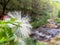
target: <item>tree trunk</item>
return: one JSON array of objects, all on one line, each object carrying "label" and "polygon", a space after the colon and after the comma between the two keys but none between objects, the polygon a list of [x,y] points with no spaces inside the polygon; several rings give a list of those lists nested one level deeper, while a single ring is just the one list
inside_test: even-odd
[{"label": "tree trunk", "polygon": [[6,6],[3,6],[2,16],[3,15],[5,15],[5,12]]},{"label": "tree trunk", "polygon": [[6,6],[7,5],[3,6],[2,14],[0,16],[0,20],[4,20],[3,19],[5,15],[5,12]]}]

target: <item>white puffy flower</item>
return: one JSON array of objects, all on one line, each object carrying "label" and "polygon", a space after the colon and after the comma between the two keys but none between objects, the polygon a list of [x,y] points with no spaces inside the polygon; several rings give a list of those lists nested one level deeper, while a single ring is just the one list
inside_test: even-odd
[{"label": "white puffy flower", "polygon": [[[29,20],[28,16],[24,17],[21,17],[21,12],[20,12],[14,11],[16,12],[9,12],[8,15],[9,16],[13,18],[17,18],[18,19],[14,22],[21,22],[20,26],[22,26],[18,28],[15,33],[19,38],[20,36],[21,33],[24,38],[30,37],[29,36],[30,32],[31,34],[31,29],[32,27],[30,23],[29,24],[30,18]],[[11,26],[13,26],[12,24]]]},{"label": "white puffy flower", "polygon": [[16,26],[12,24],[7,24],[10,28],[14,28]]}]

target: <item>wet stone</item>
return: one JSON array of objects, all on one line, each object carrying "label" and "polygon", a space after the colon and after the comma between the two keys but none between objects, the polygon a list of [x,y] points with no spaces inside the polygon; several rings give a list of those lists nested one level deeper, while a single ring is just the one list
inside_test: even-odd
[{"label": "wet stone", "polygon": [[33,31],[35,35],[33,36],[35,37],[39,40],[49,40],[54,37],[60,33],[60,29],[56,29],[46,28],[41,28],[41,27]]}]

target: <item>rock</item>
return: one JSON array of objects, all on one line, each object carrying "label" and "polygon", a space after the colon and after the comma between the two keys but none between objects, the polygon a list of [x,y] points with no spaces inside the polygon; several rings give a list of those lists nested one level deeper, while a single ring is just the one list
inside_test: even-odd
[{"label": "rock", "polygon": [[46,25],[47,28],[54,28],[54,29],[58,28],[58,25],[55,24],[57,24],[53,19],[49,19],[47,20],[48,22]]},{"label": "rock", "polygon": [[53,24],[48,24],[50,23],[46,24],[46,27],[49,28],[54,28],[54,29],[58,28],[58,26]]},{"label": "rock", "polygon": [[60,28],[60,23],[57,24],[58,28],[59,30]]},{"label": "rock", "polygon": [[56,41],[55,38],[51,38],[50,42],[53,43],[57,42]]},{"label": "rock", "polygon": [[52,38],[51,38],[50,42],[53,43],[57,43],[55,44],[60,45],[60,39],[59,41],[60,37],[60,35],[59,33],[56,37]]},{"label": "rock", "polygon": [[50,35],[45,36],[47,39],[49,39],[53,36]]},{"label": "rock", "polygon": [[48,23],[56,25],[55,24],[57,23],[53,20],[55,19],[48,19],[48,21],[47,19]]},{"label": "rock", "polygon": [[60,26],[60,23],[56,24],[59,26]]},{"label": "rock", "polygon": [[51,38],[54,38],[50,41],[52,42],[56,42],[53,40],[56,40],[56,37],[59,37],[60,39],[60,35],[59,32],[60,34],[60,29],[56,29],[46,28],[41,27],[39,28],[34,30],[33,32],[36,32],[34,33],[35,35],[34,36],[38,39],[47,40],[48,41],[49,39],[49,42]]},{"label": "rock", "polygon": [[46,21],[50,22],[54,20],[53,19],[49,19]]},{"label": "rock", "polygon": [[59,33],[56,37],[56,38],[60,38],[60,34]]},{"label": "rock", "polygon": [[57,41],[56,44],[59,45],[60,45],[60,41]]}]

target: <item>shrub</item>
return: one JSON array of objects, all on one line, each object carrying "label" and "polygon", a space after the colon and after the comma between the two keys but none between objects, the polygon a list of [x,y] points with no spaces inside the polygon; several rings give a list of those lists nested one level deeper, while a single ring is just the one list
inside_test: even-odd
[{"label": "shrub", "polygon": [[34,28],[38,28],[38,27],[43,25],[47,23],[47,18],[48,20],[49,16],[44,15],[42,16],[41,17],[40,15],[39,20],[32,21],[32,23],[31,23],[33,27]]},{"label": "shrub", "polygon": [[55,21],[58,23],[60,23],[60,18],[56,18]]},{"label": "shrub", "polygon": [[[19,24],[19,23],[14,21],[17,19],[15,19],[11,18],[13,19],[8,20],[10,21],[0,20],[0,45],[6,45],[4,44],[8,45],[6,44],[11,45],[12,44],[13,45],[14,43],[15,36],[14,35],[14,31],[18,28]],[[18,25],[15,24],[16,22],[17,24]],[[10,27],[11,25],[12,27],[13,28]],[[10,25],[10,26],[9,27],[9,25]]]},{"label": "shrub", "polygon": [[60,19],[60,9],[58,12],[58,16]]}]

